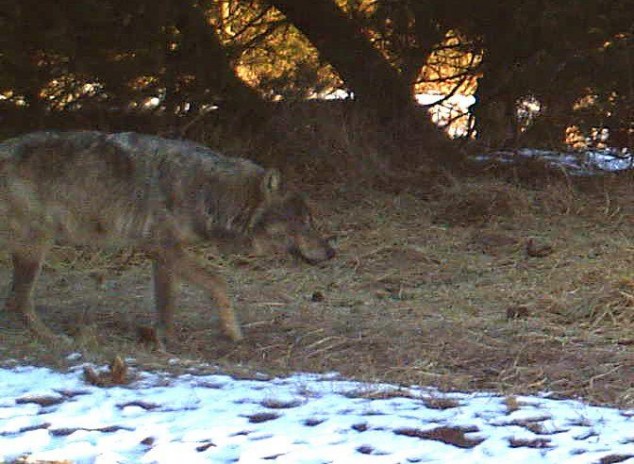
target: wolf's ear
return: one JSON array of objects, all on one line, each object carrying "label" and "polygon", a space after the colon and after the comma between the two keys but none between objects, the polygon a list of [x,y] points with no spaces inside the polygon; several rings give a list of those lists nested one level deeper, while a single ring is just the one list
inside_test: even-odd
[{"label": "wolf's ear", "polygon": [[277,193],[281,189],[281,185],[282,181],[281,174],[277,169],[270,169],[265,172],[262,182],[262,191],[268,196]]}]

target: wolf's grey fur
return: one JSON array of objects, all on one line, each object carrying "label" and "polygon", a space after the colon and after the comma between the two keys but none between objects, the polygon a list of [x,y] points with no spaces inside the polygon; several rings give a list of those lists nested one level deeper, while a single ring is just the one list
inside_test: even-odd
[{"label": "wolf's grey fur", "polygon": [[282,247],[312,263],[330,259],[335,252],[313,227],[310,213],[302,197],[285,189],[276,170],[266,170],[249,160],[224,156],[196,143],[133,133],[109,134],[95,131],[59,132],[29,133],[0,144],[0,243],[11,252],[14,268],[12,286],[6,307],[23,315],[28,325],[41,337],[55,337],[37,318],[32,305],[32,290],[46,252],[54,242],[105,247],[133,246],[147,253],[153,260],[159,338],[169,337],[172,329],[174,284],[176,279],[183,279],[204,288],[217,302],[224,331],[234,340],[240,340],[242,335],[221,277],[198,265],[183,250],[184,245],[198,241],[229,237]]}]

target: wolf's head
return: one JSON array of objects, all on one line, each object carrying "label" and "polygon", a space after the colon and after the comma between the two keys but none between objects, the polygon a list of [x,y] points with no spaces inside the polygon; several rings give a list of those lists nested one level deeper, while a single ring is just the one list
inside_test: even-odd
[{"label": "wolf's head", "polygon": [[271,169],[264,174],[260,187],[264,200],[252,223],[252,229],[256,246],[260,248],[272,248],[278,250],[284,250],[298,257],[311,264],[315,264],[333,258],[335,254],[334,250],[315,228],[311,212],[303,196],[283,189],[279,171]]}]

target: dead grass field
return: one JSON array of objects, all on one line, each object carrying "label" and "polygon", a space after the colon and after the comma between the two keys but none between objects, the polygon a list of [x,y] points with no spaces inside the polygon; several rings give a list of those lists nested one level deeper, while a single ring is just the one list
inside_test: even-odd
[{"label": "dead grass field", "polygon": [[[178,340],[172,354],[182,358],[207,362],[227,372],[246,376],[258,371],[279,376],[295,371],[336,371],[353,378],[463,390],[482,389],[509,394],[549,391],[564,397],[580,396],[591,402],[633,407],[634,403],[634,207],[632,203],[634,185],[629,178],[595,179],[580,185],[566,178],[528,184],[515,177],[481,175],[459,178],[437,176],[433,182],[412,178],[392,189],[367,189],[340,184],[304,186],[316,209],[322,228],[332,234],[339,255],[330,262],[314,268],[285,257],[218,256],[214,249],[196,249],[200,259],[221,268],[228,279],[247,340],[236,345],[221,336],[214,307],[198,290],[184,286],[179,299]],[[169,368],[168,356],[153,352],[137,340],[137,326],[150,323],[152,313],[150,265],[140,256],[58,248],[49,258],[36,292],[36,306],[49,326],[73,336],[86,359],[105,363],[115,355],[132,356],[148,367]],[[38,342],[0,310],[0,360],[17,359],[40,364],[66,365],[65,353]],[[5,257],[0,270],[1,281],[8,285],[10,270]]]}]

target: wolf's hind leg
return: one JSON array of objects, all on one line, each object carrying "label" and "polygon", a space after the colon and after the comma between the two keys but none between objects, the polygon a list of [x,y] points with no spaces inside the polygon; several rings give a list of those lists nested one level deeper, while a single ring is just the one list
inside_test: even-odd
[{"label": "wolf's hind leg", "polygon": [[10,292],[5,305],[5,309],[15,313],[22,318],[27,327],[39,338],[48,342],[66,341],[65,337],[60,337],[54,334],[39,318],[35,312],[33,304],[33,290],[37,279],[40,273],[44,256],[47,248],[44,246],[38,246],[32,245],[13,252],[12,256],[13,268],[13,274]]}]

